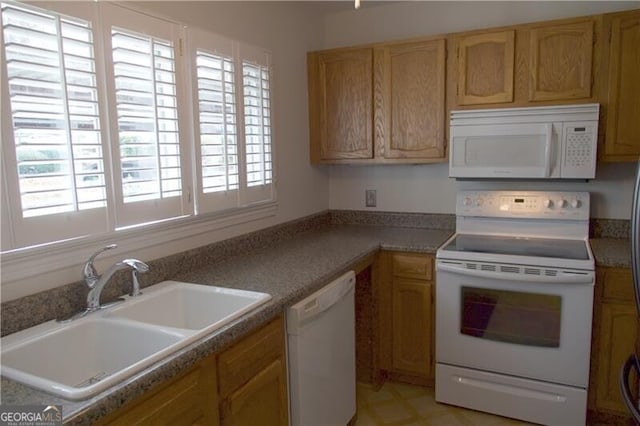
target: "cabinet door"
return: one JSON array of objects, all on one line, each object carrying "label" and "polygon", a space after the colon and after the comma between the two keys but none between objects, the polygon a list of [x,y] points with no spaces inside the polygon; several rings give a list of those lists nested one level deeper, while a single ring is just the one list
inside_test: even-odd
[{"label": "cabinet door", "polygon": [[138,425],[163,426],[218,425],[218,403],[216,389],[216,373],[214,356],[212,356],[185,374],[162,385],[160,389],[150,392],[97,424],[115,426],[120,425],[125,426]]},{"label": "cabinet door", "polygon": [[529,94],[529,101],[565,100],[587,98],[591,96],[592,61],[593,43],[593,21],[586,21],[576,23],[535,28],[530,31],[530,46],[529,63],[530,71]]},{"label": "cabinet door", "polygon": [[605,146],[605,159],[618,160],[630,160],[635,161],[640,153],[640,78],[640,12],[635,12],[613,17],[611,24],[611,38],[609,64],[609,88],[607,122]]},{"label": "cabinet door", "polygon": [[377,156],[392,159],[412,158],[441,159],[445,158],[445,39],[413,43],[409,43],[387,46],[376,50],[374,78],[375,97],[375,133]]},{"label": "cabinet door", "polygon": [[602,307],[598,367],[596,402],[597,407],[626,414],[627,410],[621,397],[619,387],[618,376],[621,367],[628,357],[634,350],[637,328],[636,309],[634,305],[604,303]]},{"label": "cabinet door", "polygon": [[[312,149],[319,158],[314,159],[312,154],[312,161],[344,159],[367,159],[373,157],[372,124],[373,120],[372,99],[373,76],[372,71],[373,54],[371,48],[364,48],[352,50],[323,52],[309,55],[309,77],[311,137]],[[313,144],[320,145],[315,148]]]},{"label": "cabinet door", "polygon": [[433,361],[431,344],[432,338],[432,283],[402,278],[394,278],[393,285],[393,313],[392,317],[393,327],[392,367],[403,372],[418,375],[425,378],[431,378]]},{"label": "cabinet door", "polygon": [[287,378],[283,359],[278,359],[265,368],[244,385],[231,394],[222,404],[221,411],[221,425],[226,426],[243,426],[250,425],[273,426],[288,426],[288,411],[286,383]]},{"label": "cabinet door", "polygon": [[514,72],[514,30],[499,32],[487,33],[465,36],[457,39],[458,64],[457,75],[457,99],[458,105],[469,105],[513,102]]}]

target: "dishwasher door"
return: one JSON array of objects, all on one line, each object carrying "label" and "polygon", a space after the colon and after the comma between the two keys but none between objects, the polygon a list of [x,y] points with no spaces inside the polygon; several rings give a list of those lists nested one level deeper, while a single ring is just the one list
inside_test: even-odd
[{"label": "dishwasher door", "polygon": [[356,413],[355,358],[355,320],[354,299],[355,273],[351,271],[287,310],[287,321],[291,425],[296,426],[346,425]]}]

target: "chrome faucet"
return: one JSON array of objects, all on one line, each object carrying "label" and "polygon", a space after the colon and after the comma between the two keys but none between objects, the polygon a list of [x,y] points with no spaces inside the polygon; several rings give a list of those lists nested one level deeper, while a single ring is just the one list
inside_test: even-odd
[{"label": "chrome faucet", "polygon": [[84,281],[89,289],[87,297],[87,304],[86,311],[91,312],[100,309],[100,297],[104,288],[114,273],[120,270],[131,268],[132,272],[132,291],[129,295],[134,296],[140,294],[139,285],[137,274],[148,272],[149,266],[145,263],[136,259],[125,259],[112,265],[100,276],[97,272],[93,264],[96,257],[104,251],[116,248],[116,243],[105,247],[93,254],[85,264],[83,270]]},{"label": "chrome faucet", "polygon": [[[114,264],[95,281],[93,281],[93,285],[89,287],[89,281],[86,282],[90,289],[87,298],[87,309],[90,311],[94,311],[100,309],[100,297],[104,287],[109,281],[112,275],[117,271],[129,268],[133,269],[134,273],[143,273],[148,271],[149,269],[148,265],[143,262],[136,259],[125,259]],[[137,295],[139,292],[139,286],[137,278],[134,274],[134,278],[132,295]]]},{"label": "chrome faucet", "polygon": [[[87,297],[85,309],[80,312],[76,313],[64,318],[58,319],[59,322],[67,322],[99,310],[112,304],[100,305],[100,299],[102,291],[113,275],[117,271],[130,268],[132,272],[132,290],[129,296],[136,296],[141,294],[138,278],[138,273],[144,273],[149,270],[149,266],[145,263],[136,259],[125,259],[116,263],[111,266],[101,275],[99,275],[93,264],[95,258],[103,252],[109,250],[116,248],[117,244],[112,244],[104,247],[90,256],[83,268],[83,278],[89,290]],[[114,303],[124,300],[121,298]]]}]

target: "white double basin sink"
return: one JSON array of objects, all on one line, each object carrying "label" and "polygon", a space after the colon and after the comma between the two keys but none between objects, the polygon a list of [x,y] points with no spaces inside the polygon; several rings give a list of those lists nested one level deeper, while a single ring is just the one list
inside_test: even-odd
[{"label": "white double basin sink", "polygon": [[166,281],[143,289],[141,296],[127,297],[124,302],[67,323],[52,321],[1,338],[1,371],[3,376],[70,400],[86,399],[108,388],[206,335],[216,330],[271,299],[270,294],[172,281]]}]

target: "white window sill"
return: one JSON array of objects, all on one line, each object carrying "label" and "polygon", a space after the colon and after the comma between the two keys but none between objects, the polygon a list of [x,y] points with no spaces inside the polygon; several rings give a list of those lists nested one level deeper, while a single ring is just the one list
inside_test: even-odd
[{"label": "white window sill", "polygon": [[[222,229],[274,216],[277,210],[277,202],[274,201],[231,211],[197,217],[185,217],[161,222],[139,227],[120,230],[111,233],[74,239],[44,246],[35,247],[3,253],[1,258],[2,284],[46,274],[54,271],[82,265],[93,252],[108,244],[118,243],[117,249],[109,251],[109,255],[129,255],[137,250],[151,248]],[[175,254],[168,250],[164,255]]]}]

